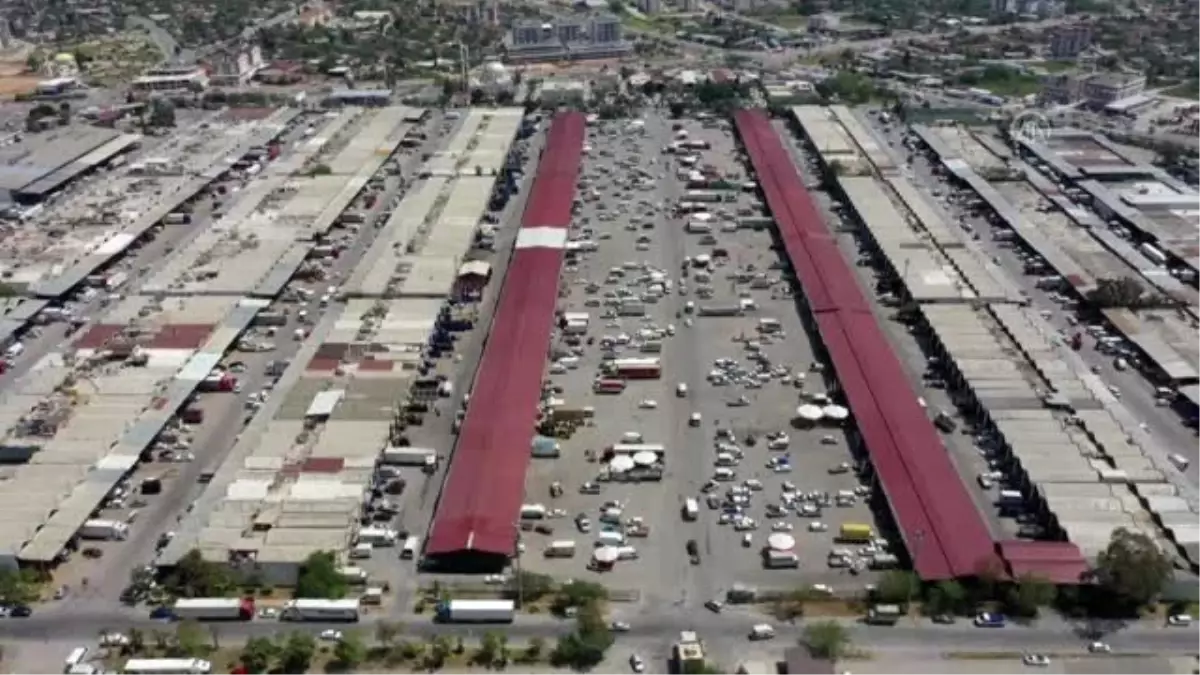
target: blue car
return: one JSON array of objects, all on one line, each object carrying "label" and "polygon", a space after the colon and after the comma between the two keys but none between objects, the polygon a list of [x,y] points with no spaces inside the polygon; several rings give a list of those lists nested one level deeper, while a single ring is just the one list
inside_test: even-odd
[{"label": "blue car", "polygon": [[158,606],[151,610],[150,614],[150,618],[154,620],[171,620],[175,618],[172,610],[170,607],[162,606]]},{"label": "blue car", "polygon": [[982,612],[975,617],[974,621],[975,627],[982,627],[995,628],[1004,627],[1006,623],[1006,619],[1004,615],[990,612]]}]

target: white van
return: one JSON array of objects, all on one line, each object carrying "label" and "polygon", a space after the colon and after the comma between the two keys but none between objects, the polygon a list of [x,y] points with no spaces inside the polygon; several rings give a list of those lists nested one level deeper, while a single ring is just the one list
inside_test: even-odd
[{"label": "white van", "polygon": [[714,472],[714,480],[724,482],[736,480],[736,474],[733,469],[726,467],[717,467]]},{"label": "white van", "polygon": [[624,535],[618,532],[610,531],[602,531],[597,534],[596,541],[596,546],[622,546],[626,543]]},{"label": "white van", "polygon": [[683,511],[683,519],[689,521],[693,521],[698,518],[699,510],[698,501],[694,498],[687,498],[684,500]]},{"label": "white van", "polygon": [[420,545],[419,537],[415,536],[409,536],[405,541],[401,553],[400,558],[406,560],[412,559],[415,557]]},{"label": "white van", "polygon": [[749,637],[752,640],[765,640],[775,638],[775,629],[769,624],[758,624],[753,626]]}]

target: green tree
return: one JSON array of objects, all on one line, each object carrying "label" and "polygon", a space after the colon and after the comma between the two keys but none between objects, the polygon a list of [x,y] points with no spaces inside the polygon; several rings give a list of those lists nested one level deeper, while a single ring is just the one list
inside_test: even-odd
[{"label": "green tree", "polygon": [[282,650],[270,637],[254,637],[249,639],[241,651],[240,658],[241,665],[250,673],[265,673],[269,671],[273,662],[280,656]]},{"label": "green tree", "polygon": [[613,643],[613,636],[600,610],[598,602],[593,601],[580,608],[576,620],[575,631],[560,638],[551,656],[552,663],[581,670],[594,667],[603,661],[606,653]]},{"label": "green tree", "polygon": [[227,566],[209,562],[204,559],[198,550],[192,550],[180,560],[173,571],[166,577],[164,585],[168,592],[179,597],[225,597],[238,588],[236,580]]},{"label": "green tree", "polygon": [[290,634],[282,646],[280,658],[282,670],[287,673],[303,673],[307,671],[316,652],[316,645],[315,640],[311,634],[297,631]]},{"label": "green tree", "polygon": [[518,587],[524,602],[535,602],[555,591],[554,578],[549,575],[522,570],[514,580],[514,585],[511,590],[515,593]]},{"label": "green tree", "polygon": [[482,636],[479,648],[474,657],[475,662],[479,665],[484,666],[491,666],[498,660],[501,643],[501,635],[496,631],[487,631]]},{"label": "green tree", "polygon": [[348,590],[348,584],[344,577],[339,571],[336,556],[330,551],[319,551],[310,555],[301,566],[300,572],[295,591],[295,596],[299,598],[314,598],[337,599],[342,598]]},{"label": "green tree", "polygon": [[391,648],[394,644],[401,633],[400,628],[397,624],[385,620],[381,620],[376,624],[375,633],[376,639],[384,648]]},{"label": "green tree", "polygon": [[848,631],[839,623],[835,621],[821,621],[808,624],[804,631],[803,643],[814,657],[836,661],[845,654],[851,643]]},{"label": "green tree", "polygon": [[925,613],[929,615],[948,614],[960,614],[965,612],[967,605],[967,593],[961,584],[954,580],[946,580],[938,583],[931,587],[927,593],[924,607]]},{"label": "green tree", "polygon": [[174,643],[169,651],[180,657],[202,657],[211,651],[207,638],[207,632],[201,624],[195,621],[188,620],[177,624]]},{"label": "green tree", "polygon": [[545,639],[539,636],[535,636],[530,639],[525,651],[525,658],[530,661],[535,661],[540,658],[545,651]]},{"label": "green tree", "polygon": [[877,585],[876,598],[880,603],[890,603],[906,605],[919,593],[919,581],[913,572],[901,570],[892,570],[885,573]]},{"label": "green tree", "polygon": [[446,660],[451,654],[451,645],[448,637],[441,635],[437,635],[430,639],[428,648],[425,652],[425,664],[428,669],[435,670],[442,668],[445,664]]},{"label": "green tree", "polygon": [[0,570],[0,602],[7,604],[27,604],[36,600],[38,593],[36,578],[36,573],[30,570]]},{"label": "green tree", "polygon": [[598,603],[607,599],[607,590],[603,585],[590,582],[574,580],[559,587],[553,605],[553,610],[558,613],[562,613],[568,608],[574,607],[579,608]]},{"label": "green tree", "polygon": [[26,60],[26,69],[35,72],[39,71],[45,62],[47,57],[45,53],[40,50],[35,50],[30,53]]},{"label": "green tree", "polygon": [[1103,278],[1097,280],[1097,287],[1088,292],[1088,300],[1099,308],[1136,308],[1146,304],[1145,291],[1142,285],[1137,280],[1127,277],[1113,279]]},{"label": "green tree", "polygon": [[1017,579],[1015,583],[1007,589],[1005,600],[1006,609],[1012,614],[1021,617],[1036,617],[1041,607],[1048,606],[1054,603],[1056,592],[1055,586],[1046,579],[1032,575],[1026,575]]},{"label": "green tree", "polygon": [[1125,609],[1134,611],[1149,603],[1157,597],[1171,577],[1173,567],[1170,559],[1147,535],[1120,528],[1113,532],[1109,545],[1098,557],[1095,572],[1095,576],[1102,589],[1110,594],[1114,602],[1119,604]]},{"label": "green tree", "polygon": [[357,632],[351,631],[345,633],[335,646],[333,650],[333,656],[338,668],[345,671],[351,671],[355,669],[365,661],[367,656],[367,648],[361,636]]}]

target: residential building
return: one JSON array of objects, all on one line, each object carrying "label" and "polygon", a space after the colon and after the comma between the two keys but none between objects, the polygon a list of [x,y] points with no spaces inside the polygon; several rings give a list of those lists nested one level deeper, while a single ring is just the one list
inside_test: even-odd
[{"label": "residential building", "polygon": [[1059,27],[1051,36],[1050,49],[1050,57],[1057,59],[1072,59],[1077,57],[1091,45],[1093,36],[1091,27],[1083,24],[1077,24]]},{"label": "residential building", "polygon": [[699,0],[682,0],[681,7],[682,11],[686,13],[696,13],[701,11]]},{"label": "residential building", "polygon": [[812,32],[824,32],[837,30],[840,24],[840,19],[836,14],[826,13],[811,16],[808,21],[808,29]]},{"label": "residential building", "polygon": [[592,35],[592,39],[595,43],[602,44],[616,44],[622,42],[622,26],[619,18],[611,15],[604,15],[595,18],[592,23],[593,27]]},{"label": "residential building", "polygon": [[648,15],[661,14],[662,8],[661,0],[638,0],[638,7],[641,12]]},{"label": "residential building", "polygon": [[544,29],[544,23],[524,21],[514,24],[510,36],[512,47],[518,47],[532,45],[538,45],[542,43],[542,37]]},{"label": "residential building", "polygon": [[264,66],[261,50],[259,46],[254,45],[247,48],[233,48],[219,50],[208,59],[207,67],[210,83],[215,86],[240,86],[250,81],[256,72]]},{"label": "residential building", "polygon": [[991,5],[992,14],[996,16],[1035,16],[1039,18],[1048,18],[1060,16],[1065,12],[1065,2],[1061,0],[992,0]]}]

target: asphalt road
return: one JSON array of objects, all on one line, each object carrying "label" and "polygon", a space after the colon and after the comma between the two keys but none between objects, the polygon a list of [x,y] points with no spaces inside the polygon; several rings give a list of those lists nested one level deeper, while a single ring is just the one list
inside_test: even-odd
[{"label": "asphalt road", "polygon": [[[1061,652],[1078,650],[1081,654],[1091,638],[1071,626],[1059,623],[1055,627],[1010,625],[1000,629],[980,629],[964,621],[954,625],[905,624],[889,627],[868,626],[852,621],[843,621],[856,644],[875,652],[1015,651]],[[63,609],[23,619],[8,619],[0,622],[0,638],[7,642],[93,640],[101,630],[171,630],[172,623],[142,619],[115,621],[112,615]],[[751,625],[764,621],[761,615],[731,609],[719,615],[706,612],[678,611],[639,615],[630,632],[621,636],[622,641],[673,641],[681,630],[696,630],[704,639],[736,639],[747,633]],[[1115,652],[1167,655],[1181,655],[1197,653],[1196,628],[1164,628],[1140,624],[1103,635]],[[224,642],[236,642],[259,636],[273,636],[290,629],[317,632],[331,628],[345,629],[350,624],[292,623],[257,621],[210,624]],[[545,615],[523,615],[502,630],[510,639],[553,638],[571,631],[574,624]],[[471,636],[482,633],[481,626],[434,624],[429,617],[409,615],[389,618],[409,638],[441,634]],[[776,626],[780,642],[792,644],[802,635],[803,623]],[[376,619],[369,619],[356,625],[370,631]]]}]

